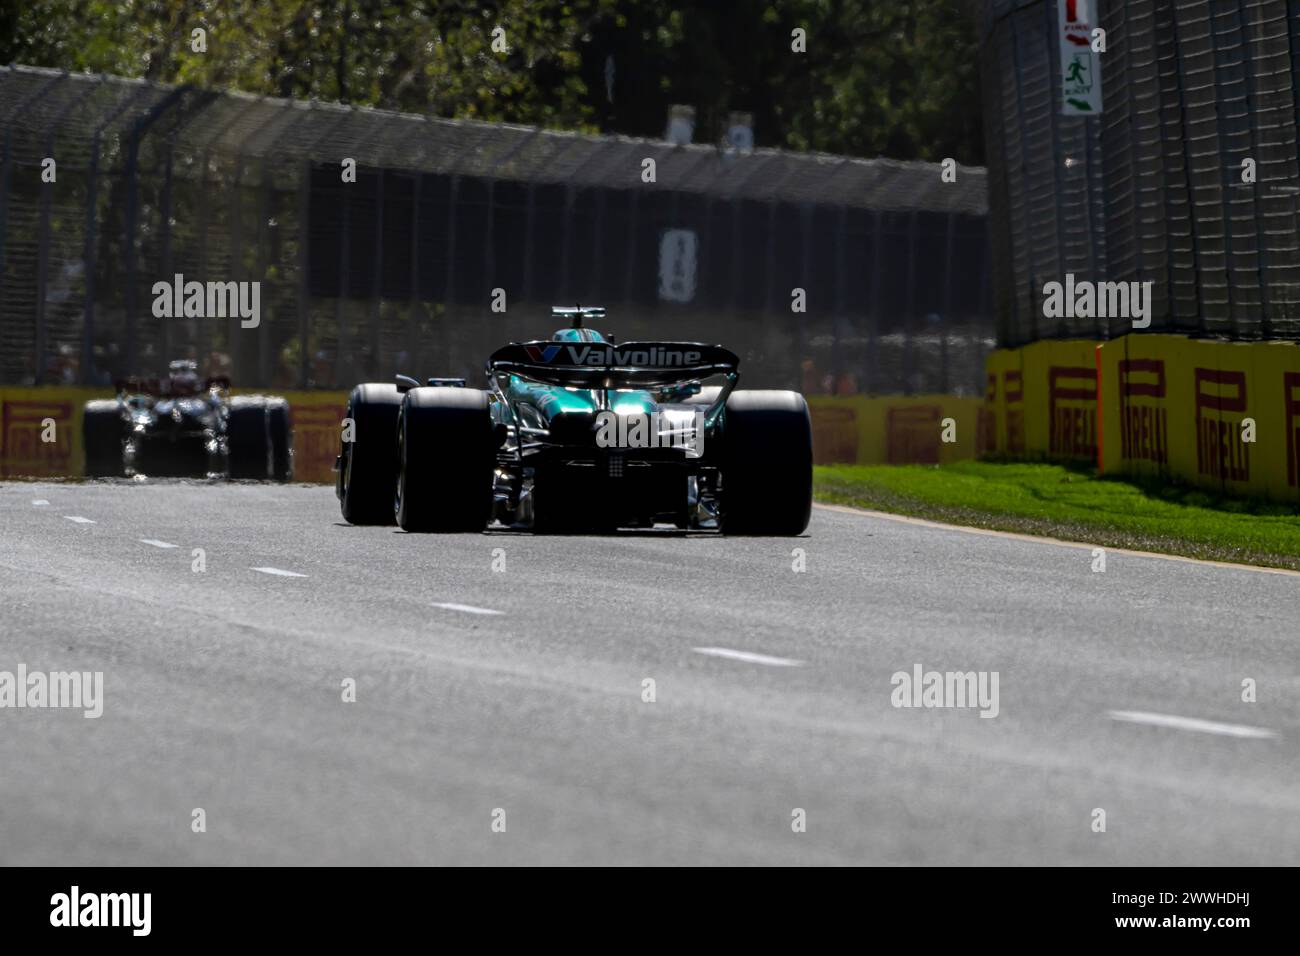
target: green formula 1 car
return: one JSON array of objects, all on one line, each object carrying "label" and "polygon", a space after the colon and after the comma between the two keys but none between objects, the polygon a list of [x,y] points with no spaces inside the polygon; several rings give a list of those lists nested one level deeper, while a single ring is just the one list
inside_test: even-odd
[{"label": "green formula 1 car", "polygon": [[604,316],[603,308],[553,308],[553,316],[571,322],[550,339],[508,345],[494,352],[487,363],[488,389],[476,389],[457,379],[429,379],[426,385],[400,375],[396,384],[367,383],[352,390],[336,470],[336,488],[344,518],[352,524],[397,524],[408,532],[479,532],[493,523],[541,532],[586,533],[669,524],[684,529],[717,529],[729,534],[800,535],[809,523],[812,489],[811,425],[805,398],[791,391],[737,390],[739,357],[725,348],[697,343],[639,342],[618,345],[584,323]]}]

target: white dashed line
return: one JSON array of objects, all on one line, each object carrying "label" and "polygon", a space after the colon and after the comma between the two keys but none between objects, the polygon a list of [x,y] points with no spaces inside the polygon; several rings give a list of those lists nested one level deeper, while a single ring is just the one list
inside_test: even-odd
[{"label": "white dashed line", "polygon": [[253,567],[252,570],[271,575],[289,577],[307,577],[308,575],[304,574],[271,567]]},{"label": "white dashed line", "polygon": [[454,603],[433,603],[433,607],[473,614],[486,615],[502,615],[504,612],[496,610]]},{"label": "white dashed line", "polygon": [[164,549],[173,549],[178,547],[178,545],[155,539],[139,539],[141,543]]},{"label": "white dashed line", "polygon": [[1230,724],[1185,717],[1145,712],[1123,711],[1109,711],[1108,714],[1113,720],[1176,729],[1244,738],[1268,739],[1277,738],[1277,733],[1269,729],[1243,725]]},{"label": "white dashed line", "polygon": [[70,515],[64,515],[65,519],[69,520],[75,523],[84,524],[90,524],[97,523],[93,520],[82,516]]},{"label": "white dashed line", "polygon": [[37,506],[37,507],[49,505],[49,501],[45,499],[36,499],[31,502],[33,506]]},{"label": "white dashed line", "polygon": [[748,652],[724,648],[712,647],[696,647],[691,649],[700,654],[771,666],[784,667],[792,667],[803,666],[803,661]]}]

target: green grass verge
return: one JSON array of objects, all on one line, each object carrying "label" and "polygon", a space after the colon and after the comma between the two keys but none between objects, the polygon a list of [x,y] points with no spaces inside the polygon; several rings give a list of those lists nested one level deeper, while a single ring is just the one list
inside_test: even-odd
[{"label": "green grass verge", "polygon": [[1097,477],[1094,470],[1050,464],[974,461],[945,466],[817,466],[814,471],[814,493],[819,501],[908,515],[944,522],[1200,558],[1300,570],[1300,515],[1295,507],[1220,496],[1194,488]]}]

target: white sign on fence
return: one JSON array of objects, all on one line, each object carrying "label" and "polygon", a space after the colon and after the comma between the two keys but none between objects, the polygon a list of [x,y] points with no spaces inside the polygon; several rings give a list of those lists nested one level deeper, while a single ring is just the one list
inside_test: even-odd
[{"label": "white sign on fence", "polygon": [[1093,49],[1094,0],[1058,0],[1060,32],[1060,57],[1062,92],[1062,114],[1067,115],[1096,115],[1102,113],[1101,54]]},{"label": "white sign on fence", "polygon": [[661,239],[659,261],[659,297],[666,301],[685,303],[692,301],[695,295],[696,277],[697,238],[694,231],[687,229],[670,229],[664,231]]}]

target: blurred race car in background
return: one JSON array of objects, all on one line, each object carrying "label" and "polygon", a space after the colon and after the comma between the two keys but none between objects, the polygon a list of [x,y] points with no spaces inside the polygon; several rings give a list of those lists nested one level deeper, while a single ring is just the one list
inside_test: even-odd
[{"label": "blurred race car in background", "polygon": [[507,527],[546,532],[596,532],[670,524],[682,529],[717,529],[729,534],[799,535],[808,527],[812,494],[812,439],[808,408],[803,396],[793,391],[737,390],[739,357],[721,346],[679,342],[637,342],[620,345],[585,324],[585,319],[604,318],[604,308],[552,308],[552,317],[571,321],[548,340],[509,344],[493,353],[487,363],[488,389],[469,388],[464,380],[431,379],[425,384],[399,374],[397,384],[366,383],[352,390],[337,467],[336,489],[344,518],[352,524],[397,524],[408,532],[482,532],[494,519]]},{"label": "blurred race car in background", "polygon": [[292,439],[288,404],[284,398],[261,396],[231,396],[227,379],[200,380],[195,361],[171,361],[165,380],[135,379],[119,382],[115,399],[90,401],[84,406],[83,439],[86,477],[153,476],[288,480],[292,477]]}]

